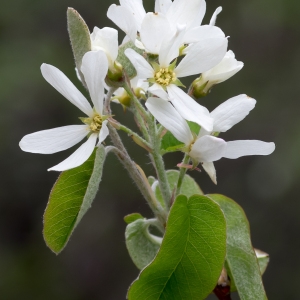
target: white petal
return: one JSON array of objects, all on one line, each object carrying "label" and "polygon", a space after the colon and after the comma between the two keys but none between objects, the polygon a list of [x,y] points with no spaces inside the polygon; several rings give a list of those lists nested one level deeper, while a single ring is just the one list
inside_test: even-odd
[{"label": "white petal", "polygon": [[155,3],[155,12],[160,12],[164,14],[166,14],[172,3],[172,0],[156,0]]},{"label": "white petal", "polygon": [[161,67],[168,67],[172,60],[178,57],[179,55],[179,50],[181,45],[183,45],[184,41],[183,39],[185,34],[186,28],[186,26],[177,25],[177,28],[173,35],[172,35],[171,31],[169,36],[167,36],[163,44],[162,45],[159,57],[159,62]]},{"label": "white petal", "polygon": [[222,157],[224,156],[226,148],[226,142],[222,139],[213,136],[207,135],[204,136],[196,140],[197,141],[193,144],[190,152],[189,155],[200,162],[212,162],[218,160]]},{"label": "white petal", "polygon": [[272,142],[269,143],[257,140],[236,140],[238,141],[233,141],[227,142],[227,147],[225,152],[226,153],[222,156],[226,158],[234,159],[238,158],[242,156],[255,155],[268,155],[272,153],[275,149],[275,144]]},{"label": "white petal", "polygon": [[163,41],[166,39],[168,34],[170,34],[171,30],[169,22],[165,16],[160,13],[147,13],[142,23],[141,28],[140,34],[141,40],[147,52],[153,54],[159,54]]},{"label": "white petal", "polygon": [[216,184],[217,184],[216,176],[216,172],[213,162],[204,162],[202,165],[203,168],[207,173],[210,177],[212,181]]},{"label": "white petal", "polygon": [[87,125],[71,125],[47,130],[40,131],[24,136],[20,142],[19,145],[22,150],[27,152],[45,154],[50,154],[65,150],[73,146],[78,143],[88,134],[89,130]]},{"label": "white petal", "polygon": [[127,8],[132,14],[136,22],[138,31],[140,31],[142,22],[146,14],[145,9],[144,9],[142,0],[121,0],[119,1],[121,5],[121,6]]},{"label": "white petal", "polygon": [[94,150],[97,138],[97,134],[92,134],[87,141],[80,146],[73,154],[63,161],[57,165],[53,167],[48,169],[48,171],[54,170],[55,171],[63,171],[75,168],[81,165],[89,158],[93,151]]},{"label": "white petal", "polygon": [[107,120],[103,122],[102,125],[101,129],[99,133],[99,137],[98,135],[99,140],[97,146],[101,144],[106,138],[109,134],[109,129],[108,131],[107,123],[108,121]]},{"label": "white petal", "polygon": [[100,51],[91,51],[86,53],[83,57],[81,70],[84,75],[89,91],[92,101],[95,107],[97,112],[102,115],[104,96],[104,80],[106,76],[108,69],[108,63],[106,55],[103,51],[99,50]]},{"label": "white petal", "polygon": [[107,13],[107,17],[111,20],[122,30],[128,35],[133,42],[135,41],[137,33],[137,25],[134,17],[132,13],[127,8],[122,6],[118,6],[114,4],[112,4],[109,8]]},{"label": "white petal", "polygon": [[45,64],[41,64],[41,70],[42,74],[46,81],[49,83],[60,93],[73,104],[80,109],[84,113],[89,116],[93,111],[91,106],[87,100],[82,94],[65,75],[65,74],[55,67],[51,65]]},{"label": "white petal", "polygon": [[[185,43],[193,43],[200,42],[207,39],[212,38],[225,38],[225,34],[224,33],[219,27],[207,25],[202,25],[204,26],[198,26],[191,29],[185,33],[184,40]],[[187,50],[184,52],[187,53]]]},{"label": "white petal", "polygon": [[193,140],[193,137],[189,128],[185,120],[181,117],[173,106],[168,102],[164,100],[159,98],[155,98],[151,97],[147,101],[145,105],[151,113],[157,120],[163,126],[167,129],[180,141],[185,143],[188,147]]},{"label": "white petal", "polygon": [[168,94],[158,83],[157,85],[156,83],[152,85],[148,90],[148,91],[154,95],[159,97],[163,99],[163,100],[167,100],[168,102],[169,98]]},{"label": "white petal", "polygon": [[202,41],[198,43],[195,43],[188,47],[189,48],[186,56],[182,60],[175,70],[177,77],[183,77],[198,74],[206,71],[210,69],[216,65],[222,60],[226,53],[228,43],[227,38],[210,38]]},{"label": "white petal", "polygon": [[97,28],[99,27],[94,27],[93,33],[91,35],[92,46],[92,50],[95,51],[101,50],[105,52],[108,58],[110,65],[114,65],[113,64],[116,59],[118,55],[118,31],[114,29],[109,27],[105,27],[101,29]]},{"label": "white petal", "polygon": [[210,21],[210,25],[214,26],[216,22],[216,19],[218,15],[222,10],[222,7],[218,7],[215,11]]},{"label": "white petal", "polygon": [[251,98],[244,94],[231,98],[220,105],[216,109],[212,111],[210,115],[214,120],[214,124],[213,131],[218,132],[225,132],[230,129],[230,128],[244,119],[255,106],[257,100]]},{"label": "white petal", "polygon": [[152,67],[145,59],[145,58],[132,49],[129,48],[125,50],[125,54],[134,66],[138,74],[138,77],[141,79],[153,78],[154,74],[154,71]]},{"label": "white petal", "polygon": [[[203,10],[202,5],[203,5],[202,0],[189,0],[187,4],[187,0],[174,0],[168,11],[166,15],[169,20],[171,24],[179,24],[186,25],[188,29],[191,26],[195,24],[195,20],[198,16],[199,18],[200,10],[202,14],[202,11]],[[199,26],[201,21],[202,20],[199,20]]]},{"label": "white petal", "polygon": [[213,120],[210,115],[208,110],[203,106],[202,106],[189,96],[185,92],[175,85],[168,85],[167,89],[170,99],[170,100],[176,109],[183,118],[189,121],[195,122],[208,131],[212,131],[213,127]]}]

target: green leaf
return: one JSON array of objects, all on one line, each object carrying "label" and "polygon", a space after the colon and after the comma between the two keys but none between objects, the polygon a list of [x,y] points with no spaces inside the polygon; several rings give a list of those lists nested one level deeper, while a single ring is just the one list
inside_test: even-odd
[{"label": "green leaf", "polygon": [[[195,194],[203,195],[202,191],[198,185],[192,177],[186,174],[183,180],[180,194],[182,194],[188,197],[189,197]],[[167,172],[166,170],[167,178],[172,192],[175,188],[176,188],[180,172],[177,170],[168,170]],[[156,181],[156,186],[154,190],[156,197],[160,203],[164,206],[164,202],[159,186],[158,181]]]},{"label": "green leaf", "polygon": [[136,76],[136,71],[134,67],[130,61],[124,53],[127,48],[130,48],[134,50],[138,53],[142,55],[143,53],[143,51],[135,46],[132,41],[130,41],[124,44],[119,47],[118,56],[116,60],[121,64],[126,73],[130,79]]},{"label": "green leaf", "polygon": [[129,224],[139,219],[144,219],[144,218],[141,214],[137,213],[133,213],[128,215],[127,214],[124,218],[124,221],[128,224]]},{"label": "green leaf", "polygon": [[218,281],[224,262],[226,250],[226,226],[224,216],[219,206],[208,198],[204,196],[196,195],[189,198],[183,195],[179,195],[176,199],[170,211],[170,214],[167,222],[165,235],[159,251],[155,258],[140,274],[139,278],[134,282],[130,288],[127,296],[129,300],[138,300],[142,299],[153,300],[184,300],[197,300],[204,299],[211,293]]},{"label": "green leaf", "polygon": [[82,165],[76,168],[62,172],[52,189],[44,216],[44,227],[43,234],[46,243],[51,250],[57,254],[63,250],[67,243],[72,233],[86,212],[90,207],[96,195],[100,181],[101,181],[103,165],[105,160],[105,150],[103,146],[96,149],[87,161]]},{"label": "green leaf", "polygon": [[82,62],[83,57],[86,52],[91,51],[91,46],[90,33],[88,27],[83,19],[80,15],[76,10],[72,8],[68,8],[67,13],[67,21],[69,36],[70,40],[75,61],[76,66],[82,82],[86,86],[83,74],[80,70]]},{"label": "green leaf", "polygon": [[177,140],[171,132],[167,131],[167,132],[163,137],[161,141],[161,153],[164,154],[170,152],[174,152],[179,150],[185,146],[185,144]]},{"label": "green leaf", "polygon": [[225,216],[227,227],[227,243],[226,264],[226,268],[230,278],[234,281],[233,290],[235,285],[241,300],[260,300],[267,299],[263,285],[260,270],[256,256],[251,243],[249,223],[243,210],[236,202],[222,195],[206,195],[219,204]]},{"label": "green leaf", "polygon": [[142,269],[150,263],[154,258],[157,253],[159,248],[161,244],[162,239],[153,235],[149,231],[149,227],[151,224],[148,220],[144,219],[138,219],[127,226],[125,231],[126,245],[131,258],[137,267],[137,268]]}]

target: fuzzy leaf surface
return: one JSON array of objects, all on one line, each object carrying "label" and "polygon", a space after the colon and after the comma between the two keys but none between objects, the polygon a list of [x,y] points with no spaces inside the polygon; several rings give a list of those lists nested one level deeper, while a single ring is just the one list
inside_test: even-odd
[{"label": "fuzzy leaf surface", "polygon": [[[188,197],[189,197],[195,194],[202,195],[203,195],[203,193],[201,189],[194,179],[190,176],[186,174],[183,180],[180,194],[182,194]],[[167,177],[170,187],[171,191],[172,191],[176,188],[180,172],[177,170],[168,170],[167,172],[166,170]],[[164,202],[158,183],[158,181],[155,189],[155,193],[156,197],[163,206],[164,206]]]},{"label": "fuzzy leaf surface", "polygon": [[44,227],[43,234],[46,243],[51,250],[57,254],[63,250],[67,243],[72,233],[84,215],[90,207],[96,195],[100,181],[101,181],[103,165],[105,160],[105,150],[103,146],[96,149],[87,161],[82,165],[76,168],[62,172],[52,189],[44,216]]},{"label": "fuzzy leaf surface", "polygon": [[88,27],[83,19],[80,15],[76,10],[72,8],[68,8],[67,13],[67,21],[69,36],[70,40],[75,61],[76,66],[81,79],[85,86],[84,76],[80,70],[82,62],[83,57],[86,52],[91,51],[91,46],[90,33]]},{"label": "fuzzy leaf surface", "polygon": [[138,300],[142,299],[153,300],[194,300],[205,299],[213,290],[217,282],[223,266],[226,250],[226,226],[224,216],[219,206],[208,198],[201,195],[195,195],[189,198],[183,195],[179,195],[176,199],[171,209],[167,223],[166,230],[159,252],[153,261],[140,273],[139,277],[131,286],[127,296],[129,300]]},{"label": "fuzzy leaf surface", "polygon": [[226,268],[230,277],[234,281],[233,290],[235,285],[241,300],[262,300],[267,299],[262,281],[260,269],[255,252],[251,244],[249,223],[243,210],[235,201],[222,195],[213,194],[215,195],[206,195],[219,204],[225,216],[227,227],[227,241]]},{"label": "fuzzy leaf surface", "polygon": [[148,230],[149,224],[146,219],[138,219],[128,225],[127,225],[125,233],[126,243],[127,248],[130,255],[137,268],[142,269],[150,263],[154,258],[157,253],[159,248],[161,244],[161,238],[155,236],[151,234]]}]

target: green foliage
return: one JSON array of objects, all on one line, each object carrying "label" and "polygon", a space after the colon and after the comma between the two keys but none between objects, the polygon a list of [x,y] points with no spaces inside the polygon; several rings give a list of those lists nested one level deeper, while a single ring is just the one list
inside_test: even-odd
[{"label": "green foliage", "polygon": [[[181,194],[185,195],[185,196],[189,197],[195,194],[203,195],[203,193],[201,189],[194,179],[190,176],[186,174],[184,177],[181,188]],[[167,172],[166,170],[167,177],[171,191],[174,191],[177,185],[178,180],[180,171],[176,170],[168,170]],[[160,188],[159,187],[158,181],[156,181],[156,186],[154,191],[157,199],[158,199],[160,203],[164,206],[164,203]]]},{"label": "green foliage", "polygon": [[84,76],[80,70],[82,62],[83,57],[86,52],[91,51],[91,46],[90,33],[88,27],[83,19],[76,10],[72,8],[68,8],[67,13],[67,23],[69,35],[70,40],[75,61],[75,63],[81,79],[84,84],[85,84]]},{"label": "green foliage", "polygon": [[139,219],[144,219],[144,218],[141,214],[137,213],[133,213],[131,214],[130,214],[124,217],[124,221],[128,224],[129,224]]},{"label": "green foliage", "polygon": [[162,138],[161,143],[161,153],[164,154],[170,152],[174,152],[179,150],[185,146],[185,144],[177,140],[171,132],[167,131]]},{"label": "green foliage", "polygon": [[51,250],[58,254],[66,245],[72,233],[86,212],[90,207],[96,195],[100,181],[101,181],[103,165],[105,160],[105,150],[103,146],[100,146],[83,165],[73,169],[62,172],[55,184],[51,192],[46,210],[44,216],[44,230],[43,232],[46,243]]},{"label": "green foliage", "polygon": [[189,198],[183,195],[179,195],[176,199],[171,209],[166,228],[165,236],[159,251],[156,257],[140,274],[139,278],[132,284],[127,295],[129,300],[135,300],[146,299],[151,300],[166,299],[180,300],[184,299],[195,300],[204,299],[209,295],[216,285],[222,269],[225,257],[226,249],[226,225],[223,213],[218,205],[205,196],[199,195],[195,195]]},{"label": "green foliage", "polygon": [[241,300],[260,300],[267,299],[264,289],[261,277],[261,274],[257,259],[251,243],[249,224],[244,212],[242,208],[234,201],[222,195],[209,195],[207,196],[219,204],[225,216],[227,227],[227,241],[226,268],[231,280],[232,287],[231,291],[237,289]]},{"label": "green foliage", "polygon": [[198,135],[201,128],[201,127],[200,125],[196,123],[191,121],[187,121],[188,124],[191,131],[197,135]]},{"label": "green foliage", "polygon": [[133,41],[128,41],[128,42],[120,46],[119,49],[118,56],[116,60],[121,64],[126,73],[130,79],[136,76],[136,71],[134,67],[130,61],[124,53],[127,48],[130,48],[134,50],[138,53],[142,55],[143,53],[143,51],[135,46],[132,42]]},{"label": "green foliage", "polygon": [[149,227],[150,224],[148,220],[144,219],[139,219],[129,224],[126,228],[125,235],[126,241],[126,245],[129,253],[133,261],[138,268],[142,269],[150,263],[154,258],[157,253],[159,248],[161,244],[161,238],[155,236],[149,233]]}]

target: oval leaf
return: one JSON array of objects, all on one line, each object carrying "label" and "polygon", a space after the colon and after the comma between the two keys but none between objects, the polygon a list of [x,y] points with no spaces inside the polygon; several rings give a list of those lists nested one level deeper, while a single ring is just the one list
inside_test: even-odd
[{"label": "oval leaf", "polygon": [[227,225],[227,243],[226,264],[226,268],[231,279],[233,280],[241,300],[260,300],[267,299],[266,296],[262,281],[261,274],[257,259],[251,243],[249,223],[243,210],[238,204],[231,199],[224,196],[214,194],[216,195],[206,195],[219,204],[225,216]]},{"label": "oval leaf", "polygon": [[137,267],[137,268],[142,269],[150,263],[154,258],[157,253],[159,248],[161,244],[162,239],[151,234],[148,231],[150,223],[145,219],[138,219],[127,226],[125,231],[126,245],[131,258]]},{"label": "oval leaf", "polygon": [[[182,194],[188,197],[189,197],[196,194],[203,195],[203,193],[201,189],[194,179],[190,176],[186,174],[183,180],[180,194]],[[166,170],[167,177],[171,191],[172,191],[176,188],[180,172],[177,170],[168,170],[167,172]],[[156,182],[152,183],[153,187],[156,197],[162,205],[164,208],[164,202],[159,186],[158,181],[154,181]]]},{"label": "oval leaf", "polygon": [[69,36],[76,65],[79,75],[83,84],[86,85],[85,82],[84,77],[81,71],[80,72],[83,57],[86,52],[91,51],[91,44],[90,33],[88,27],[83,19],[80,15],[76,10],[72,8],[68,8],[67,13],[67,21]]},{"label": "oval leaf", "polygon": [[204,196],[196,195],[189,198],[183,195],[179,195],[176,199],[171,209],[166,228],[166,232],[160,249],[156,257],[151,264],[146,267],[140,274],[139,278],[132,284],[127,295],[129,300],[137,300],[144,299],[151,300],[166,299],[181,300],[185,299],[194,300],[205,299],[213,290],[218,280],[224,263],[226,248],[226,226],[224,216],[219,206],[208,198]]},{"label": "oval leaf", "polygon": [[44,216],[44,228],[43,233],[45,241],[49,248],[57,254],[63,250],[75,228],[91,205],[96,195],[102,175],[102,170],[105,158],[105,150],[103,146],[99,146],[84,164],[76,168],[62,172],[52,189]]}]

